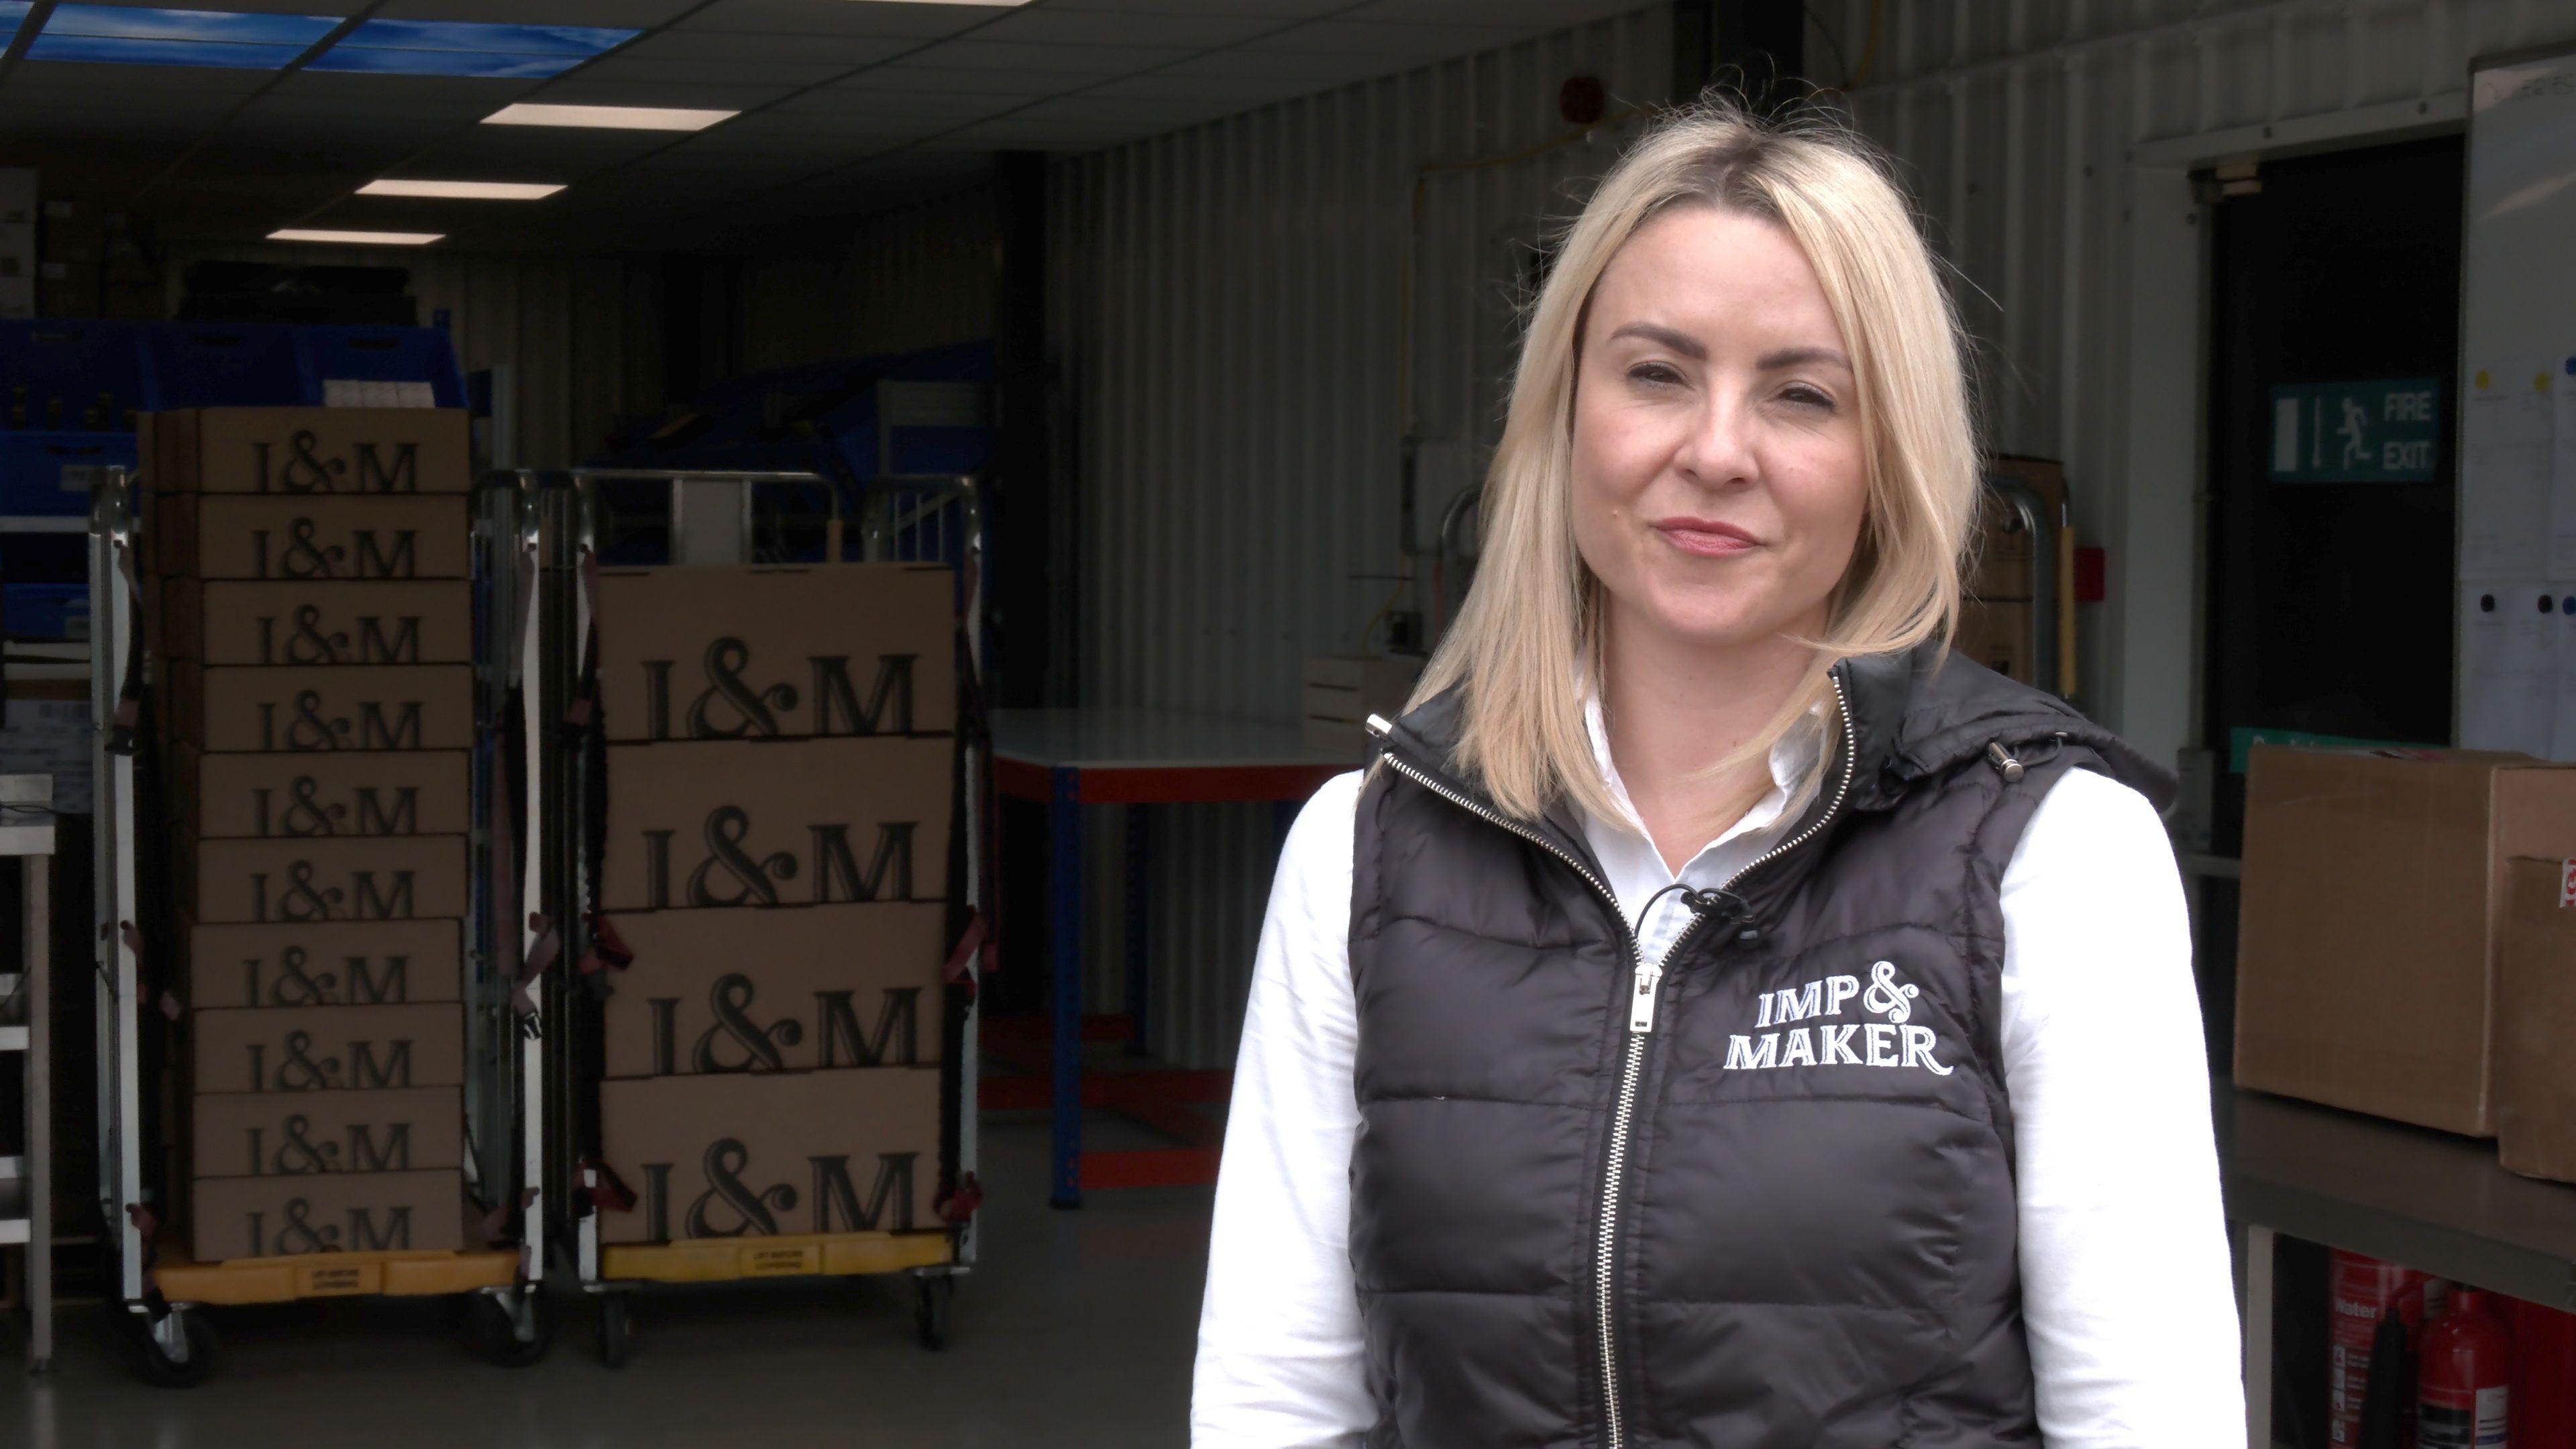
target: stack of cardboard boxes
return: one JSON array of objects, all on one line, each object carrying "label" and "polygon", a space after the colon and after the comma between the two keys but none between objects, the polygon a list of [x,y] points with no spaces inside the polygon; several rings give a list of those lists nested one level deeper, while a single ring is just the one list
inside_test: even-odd
[{"label": "stack of cardboard boxes", "polygon": [[475,732],[467,422],[462,412],[425,409],[208,409],[149,418],[146,628],[163,726],[170,864],[188,1015],[189,1241],[201,1261],[355,1249],[454,1249],[465,1245],[461,1093],[466,1063],[462,922],[468,911],[469,756]]},{"label": "stack of cardboard boxes", "polygon": [[2238,1084],[2467,1135],[2499,1138],[2503,1166],[2529,1175],[2576,1182],[2576,1074],[2567,1070],[2567,1043],[2576,1036],[2576,768],[2511,753],[2402,748],[2319,750],[2258,746],[2250,753],[2239,945],[2235,1075]]},{"label": "stack of cardboard boxes", "polygon": [[[1953,645],[1954,650],[2016,681],[2056,688],[2059,682],[2038,680],[2035,673],[2034,598],[2039,571],[2034,550],[2050,545],[2019,526],[2019,518],[1991,497],[1981,519],[1972,573]],[[2049,509],[2063,510],[2066,486],[2061,464],[2048,460],[1998,455],[1988,461],[1988,473],[2015,479],[2036,491]],[[2072,607],[2071,581],[2061,580],[2057,592],[2058,613]]]},{"label": "stack of cardboard boxes", "polygon": [[611,930],[631,957],[603,1008],[602,1158],[638,1199],[600,1224],[605,1243],[937,1229],[944,965],[956,707],[953,572],[935,566],[834,564],[817,567],[682,567],[602,571],[597,586],[599,689],[608,786],[599,896]]}]

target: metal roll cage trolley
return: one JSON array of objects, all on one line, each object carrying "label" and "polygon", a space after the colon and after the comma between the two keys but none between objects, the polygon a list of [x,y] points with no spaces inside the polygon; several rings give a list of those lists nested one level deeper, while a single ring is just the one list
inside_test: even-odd
[{"label": "metal roll cage trolley", "polygon": [[[545,1196],[562,1209],[556,1226],[582,1290],[596,1305],[602,1362],[621,1368],[631,1351],[632,1297],[646,1285],[730,1282],[754,1278],[907,1275],[913,1280],[915,1333],[926,1349],[944,1346],[955,1278],[970,1271],[977,1257],[976,1000],[982,964],[986,831],[990,758],[976,703],[982,667],[984,525],[978,481],[970,475],[887,475],[841,483],[814,472],[588,468],[519,475],[521,494],[537,502],[522,548],[536,563],[528,648],[537,681],[526,692],[531,777],[539,804],[529,830],[530,960],[545,970],[540,1016],[551,1023],[549,1072],[555,1151]],[[599,1000],[610,989],[617,941],[598,932],[593,750],[601,748],[588,728],[596,696],[591,577],[616,520],[605,492],[656,497],[668,522],[668,562],[749,563],[770,552],[757,495],[779,489],[827,498],[821,559],[844,559],[844,492],[860,501],[854,552],[860,560],[945,562],[959,571],[960,668],[958,874],[963,940],[949,964],[943,1027],[942,1233],[866,1231],[617,1244],[600,1242],[600,1212],[631,1207],[632,1195],[599,1153]]]},{"label": "metal roll cage trolley", "polygon": [[169,975],[161,852],[148,836],[157,796],[146,694],[137,559],[148,512],[138,473],[112,467],[94,493],[88,534],[93,633],[91,694],[96,817],[94,853],[101,1209],[111,1302],[128,1313],[142,1376],[165,1386],[195,1385],[213,1372],[217,1343],[204,1309],[354,1295],[455,1296],[466,1309],[474,1349],[504,1367],[536,1363],[550,1347],[553,1321],[539,1286],[546,1257],[544,1016],[527,990],[521,939],[504,931],[519,824],[502,744],[513,725],[505,706],[526,667],[513,648],[530,579],[526,497],[512,487],[478,492],[473,529],[477,744],[473,758],[466,945],[468,977],[465,1179],[483,1218],[484,1247],[455,1250],[354,1250],[200,1263],[165,1225],[182,1183],[157,1180],[149,1167],[171,1135],[162,1070],[167,1042],[183,1028],[186,1003]]}]

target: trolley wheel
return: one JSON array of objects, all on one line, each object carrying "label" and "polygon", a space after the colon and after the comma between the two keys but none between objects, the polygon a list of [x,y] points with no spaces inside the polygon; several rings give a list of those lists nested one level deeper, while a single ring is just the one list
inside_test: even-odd
[{"label": "trolley wheel", "polygon": [[613,1370],[625,1368],[630,1355],[632,1322],[627,1293],[611,1291],[598,1294],[598,1353],[604,1366]]},{"label": "trolley wheel", "polygon": [[550,1348],[554,1330],[554,1312],[550,1301],[534,1284],[516,1290],[476,1292],[468,1310],[469,1345],[478,1356],[501,1368],[530,1367],[543,1359]]},{"label": "trolley wheel", "polygon": [[917,1340],[924,1349],[935,1352],[944,1349],[948,1338],[951,1302],[954,1295],[954,1278],[943,1273],[922,1275],[916,1278],[915,1328]]},{"label": "trolley wheel", "polygon": [[145,1314],[125,1313],[137,1371],[147,1383],[164,1388],[189,1388],[203,1383],[213,1374],[218,1356],[218,1341],[213,1327],[201,1311],[173,1308],[156,1320]]}]

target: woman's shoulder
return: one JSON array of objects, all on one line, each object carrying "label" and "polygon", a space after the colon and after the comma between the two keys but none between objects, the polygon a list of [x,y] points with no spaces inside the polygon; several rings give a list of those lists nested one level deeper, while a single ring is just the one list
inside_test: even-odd
[{"label": "woman's shoulder", "polygon": [[2104,874],[2140,870],[2174,873],[2175,859],[2170,839],[2154,804],[2139,790],[2099,770],[2079,767],[2065,770],[2048,789],[2026,825],[2008,873],[2007,885],[2041,876],[2106,883]]},{"label": "woman's shoulder", "polygon": [[1294,869],[1301,874],[1338,872],[1346,876],[1351,867],[1358,804],[1367,772],[1355,770],[1327,779],[1300,808],[1285,842],[1282,859],[1282,874]]}]

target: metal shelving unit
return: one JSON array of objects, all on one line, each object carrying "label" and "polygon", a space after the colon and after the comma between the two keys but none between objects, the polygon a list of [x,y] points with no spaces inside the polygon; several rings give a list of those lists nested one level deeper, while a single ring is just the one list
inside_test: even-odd
[{"label": "metal shelving unit", "polygon": [[2237,1233],[2239,1262],[2244,1274],[2245,1377],[2251,1445],[2271,1446],[2273,1307],[2271,1290],[2276,1239],[2284,1235],[2407,1265],[2433,1275],[2562,1310],[2576,1311],[2576,1186],[2521,1177],[2498,1164],[2495,1144],[2234,1088],[2222,1079],[2214,1103],[2228,1215]]},{"label": "metal shelving unit", "polygon": [[0,1156],[0,1246],[15,1246],[24,1258],[25,1302],[30,1321],[28,1357],[32,1373],[49,1370],[53,1344],[51,1152],[50,917],[51,859],[56,845],[50,775],[0,775],[0,855],[18,858],[22,882],[23,950],[18,973],[0,972],[0,1071],[13,1058],[23,1070],[24,1146],[17,1156]]}]

